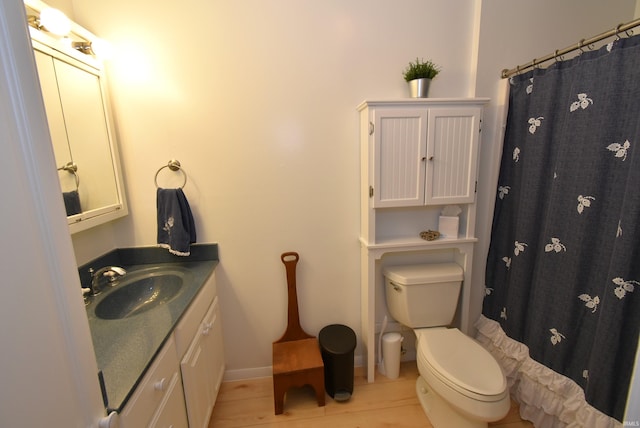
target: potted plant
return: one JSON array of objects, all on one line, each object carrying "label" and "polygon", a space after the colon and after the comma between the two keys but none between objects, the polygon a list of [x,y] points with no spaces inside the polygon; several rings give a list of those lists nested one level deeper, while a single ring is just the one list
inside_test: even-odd
[{"label": "potted plant", "polygon": [[409,84],[411,96],[415,98],[420,97],[427,97],[431,80],[441,71],[441,68],[430,60],[425,61],[418,58],[416,58],[415,62],[410,62],[403,72],[403,75],[405,79]]}]

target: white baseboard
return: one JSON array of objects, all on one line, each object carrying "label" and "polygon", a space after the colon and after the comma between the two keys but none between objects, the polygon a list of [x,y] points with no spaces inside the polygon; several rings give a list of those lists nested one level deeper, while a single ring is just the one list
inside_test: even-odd
[{"label": "white baseboard", "polygon": [[272,366],[265,366],[267,367],[262,367],[242,369],[226,370],[225,371],[223,379],[223,382],[237,381],[253,379],[269,377],[273,376],[272,375]]},{"label": "white baseboard", "polygon": [[[263,378],[272,376],[272,365],[263,367],[240,369],[226,370],[223,378],[223,382],[239,381],[253,379]],[[363,357],[360,355],[354,355],[354,367],[363,367]]]}]

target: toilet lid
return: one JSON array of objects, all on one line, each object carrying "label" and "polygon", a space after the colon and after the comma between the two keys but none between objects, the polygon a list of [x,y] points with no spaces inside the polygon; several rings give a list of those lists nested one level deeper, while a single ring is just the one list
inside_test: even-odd
[{"label": "toilet lid", "polygon": [[495,396],[503,394],[506,389],[506,380],[498,364],[491,354],[478,343],[457,329],[436,328],[418,330],[420,335],[419,346],[419,351],[441,380],[473,393],[484,396]]}]

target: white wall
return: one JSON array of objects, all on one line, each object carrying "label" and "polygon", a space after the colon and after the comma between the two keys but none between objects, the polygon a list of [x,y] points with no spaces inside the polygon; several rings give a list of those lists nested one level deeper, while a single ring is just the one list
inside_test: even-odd
[{"label": "white wall", "polygon": [[[155,243],[155,171],[173,157],[180,160],[190,179],[185,189],[197,219],[199,242],[219,242],[221,261],[218,274],[229,370],[250,374],[270,365],[270,343],[281,335],[286,323],[286,282],[280,252],[299,251],[298,280],[302,325],[314,334],[331,322],[347,324],[359,333],[358,148],[356,105],[365,98],[394,98],[408,96],[401,72],[407,62],[417,56],[434,59],[444,70],[433,82],[431,96],[488,96],[494,100],[486,113],[480,171],[478,245],[475,268],[473,318],[480,313],[484,272],[500,147],[498,116],[499,71],[630,20],[636,1],[628,0],[604,4],[598,0],[542,1],[532,7],[528,1],[468,0],[451,5],[447,0],[357,1],[302,2],[298,0],[219,2],[189,0],[182,2],[73,0],[76,21],[113,43],[117,53],[111,64],[113,94],[131,216],[114,224],[73,237],[77,259],[85,261],[114,246],[148,245]],[[171,172],[161,175],[161,184],[170,185]]]}]

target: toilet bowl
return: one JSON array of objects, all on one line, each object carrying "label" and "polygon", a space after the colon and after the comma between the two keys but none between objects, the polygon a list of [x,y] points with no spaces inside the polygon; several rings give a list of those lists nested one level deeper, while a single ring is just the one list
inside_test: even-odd
[{"label": "toilet bowl", "polygon": [[[439,328],[414,329],[417,339],[416,345],[417,363],[420,376],[417,382],[418,397],[434,427],[447,427],[451,426],[473,428],[487,428],[487,422],[500,420],[509,412],[510,400],[505,376],[494,358],[480,345],[457,329]],[[450,408],[439,409],[433,404],[425,408],[425,399],[428,394],[436,395],[428,399],[433,403]]]},{"label": "toilet bowl", "polygon": [[510,402],[506,379],[498,363],[489,352],[474,340],[455,328],[446,328],[453,320],[457,306],[463,275],[462,267],[454,263],[434,264],[385,267],[383,271],[385,279],[385,291],[389,313],[399,322],[413,329],[416,336],[416,357],[419,374],[416,384],[417,395],[426,414],[435,428],[486,428],[488,422],[502,419],[509,412]]}]

